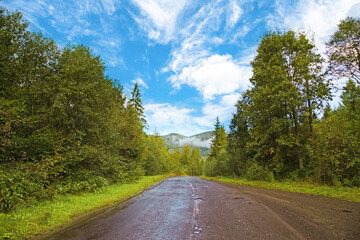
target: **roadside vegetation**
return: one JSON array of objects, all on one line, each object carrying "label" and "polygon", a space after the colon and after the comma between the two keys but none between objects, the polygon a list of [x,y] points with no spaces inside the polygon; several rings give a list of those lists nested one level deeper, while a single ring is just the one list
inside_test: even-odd
[{"label": "roadside vegetation", "polygon": [[[188,146],[170,152],[159,135],[148,135],[144,132],[146,125],[139,86],[135,84],[130,96],[126,96],[120,82],[105,75],[106,67],[99,56],[94,55],[88,46],[70,44],[60,49],[53,40],[28,30],[28,23],[23,20],[21,12],[10,12],[0,6],[0,221],[0,238],[25,238],[60,225],[90,210],[116,202],[145,188],[163,179],[165,174],[174,173],[178,175],[234,176],[245,179],[270,182],[269,187],[277,185],[274,181],[290,180],[335,186],[341,191],[360,186],[360,66],[359,59],[360,19],[348,18],[342,21],[328,44],[328,69],[322,69],[326,61],[316,50],[314,44],[305,33],[292,31],[282,32],[269,32],[263,36],[254,59],[250,64],[253,68],[252,87],[243,93],[237,104],[228,135],[218,119],[215,124],[210,154],[204,162],[199,149]],[[332,97],[333,83],[339,79],[347,79],[347,84],[342,88],[341,103],[335,110],[327,104]],[[359,191],[348,191],[356,196]],[[251,183],[241,180],[245,184]]]},{"label": "roadside vegetation", "polygon": [[28,23],[23,20],[21,12],[10,12],[4,8],[0,7],[0,160],[0,214],[10,214],[14,211],[34,206],[40,202],[54,200],[69,194],[84,194],[88,192],[97,192],[109,186],[134,182],[143,176],[158,175],[170,173],[200,175],[202,167],[202,159],[198,148],[192,149],[188,146],[169,153],[161,136],[145,134],[146,122],[144,116],[140,90],[136,83],[130,95],[126,97],[120,82],[105,75],[106,67],[99,56],[94,55],[88,46],[68,44],[65,48],[59,48],[53,40],[45,37],[40,33],[33,33],[28,30]]},{"label": "roadside vegetation", "polygon": [[337,198],[349,201],[356,202],[360,202],[360,188],[356,187],[344,187],[326,186],[328,185],[310,183],[302,181],[296,181],[284,180],[273,182],[257,180],[248,180],[243,178],[231,177],[210,177],[202,176],[201,178],[209,180],[238,185],[242,185],[262,188],[280,190],[293,192],[304,193],[321,196]]},{"label": "roadside vegetation", "polygon": [[[96,211],[97,214],[107,209],[113,204],[117,204],[142,191],[148,187],[155,184],[167,177],[174,176],[172,175],[159,175],[157,176],[151,176],[143,177],[133,183],[121,184],[115,184],[105,187],[97,192],[78,194],[66,194],[58,197],[52,201],[51,200],[39,202],[30,207],[25,207],[19,208],[7,214],[0,214],[0,239],[23,239],[31,237],[35,235],[52,229],[75,220],[84,213],[87,213],[100,208],[100,211]],[[89,217],[93,215],[88,215],[84,217]]]},{"label": "roadside vegetation", "polygon": [[[218,118],[215,124],[211,152],[205,162],[204,172],[207,177],[224,176],[234,176],[245,180],[234,180],[235,182],[291,190],[297,185],[292,182],[320,184],[336,188],[320,187],[309,192],[318,192],[322,195],[338,195],[342,198],[358,201],[360,181],[360,55],[360,18],[347,18],[339,23],[338,30],[331,36],[327,46],[327,60],[322,57],[307,34],[302,32],[286,31],[269,32],[263,36],[257,50],[257,54],[251,62],[253,74],[250,80],[252,86],[243,93],[237,104],[227,135]],[[337,108],[333,109],[328,105],[334,92],[342,90],[341,101]],[[335,81],[347,81],[340,90],[335,88]],[[273,182],[285,180],[291,181],[290,186]],[[249,182],[253,180],[267,181],[261,183]],[[324,63],[327,63],[328,69],[323,69]],[[300,191],[308,192],[307,186]],[[347,188],[352,186],[354,190]]]}]

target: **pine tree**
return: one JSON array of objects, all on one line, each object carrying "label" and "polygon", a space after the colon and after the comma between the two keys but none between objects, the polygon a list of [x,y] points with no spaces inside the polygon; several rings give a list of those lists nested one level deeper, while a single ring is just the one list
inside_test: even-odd
[{"label": "pine tree", "polygon": [[227,139],[224,126],[220,124],[219,116],[218,118],[217,116],[214,126],[214,130],[212,136],[213,136],[212,141],[211,147],[211,151],[209,156],[216,157],[216,156],[220,151],[222,149],[226,148],[227,144]]},{"label": "pine tree", "polygon": [[142,105],[141,94],[137,83],[135,83],[134,87],[131,93],[131,97],[129,100],[129,106],[133,108],[134,109],[136,114],[139,119],[141,124],[144,126],[146,125],[146,121],[144,115],[144,109]]},{"label": "pine tree", "polygon": [[229,158],[228,167],[231,172],[239,176],[246,173],[247,168],[247,164],[250,157],[247,153],[246,145],[250,140],[249,127],[250,129],[248,117],[245,110],[246,104],[244,99],[240,99],[236,105],[236,111],[233,115],[230,125],[230,132],[228,135],[228,145],[227,149],[229,153]]}]

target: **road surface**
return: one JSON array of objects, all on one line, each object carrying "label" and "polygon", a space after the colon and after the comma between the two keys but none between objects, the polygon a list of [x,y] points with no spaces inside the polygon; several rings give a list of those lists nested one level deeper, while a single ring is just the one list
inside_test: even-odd
[{"label": "road surface", "polygon": [[51,239],[132,239],[136,240],[149,239],[177,239],[181,240],[194,239],[330,239],[360,239],[360,204],[336,199],[310,195],[226,184],[205,180],[195,177],[177,177],[166,179],[155,187],[102,214],[90,219],[81,225],[69,229],[49,238]]}]

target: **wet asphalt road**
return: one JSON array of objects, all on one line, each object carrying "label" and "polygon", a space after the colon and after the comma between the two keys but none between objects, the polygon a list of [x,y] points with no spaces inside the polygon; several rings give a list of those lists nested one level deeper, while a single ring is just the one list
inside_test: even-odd
[{"label": "wet asphalt road", "polygon": [[293,239],[360,239],[360,204],[329,198],[296,193],[225,184],[201,179],[196,177],[176,177],[167,179],[136,197],[102,214],[90,219],[83,224],[59,233],[50,239],[170,239]]}]

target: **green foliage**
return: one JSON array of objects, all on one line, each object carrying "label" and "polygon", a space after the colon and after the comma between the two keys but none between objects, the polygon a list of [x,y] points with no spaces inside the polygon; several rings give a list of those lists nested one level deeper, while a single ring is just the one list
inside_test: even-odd
[{"label": "green foliage", "polygon": [[329,59],[328,74],[332,77],[340,78],[345,77],[350,77],[354,80],[360,85],[360,54],[359,50],[360,46],[360,18],[347,17],[344,21],[343,19],[338,26],[338,30],[332,35],[330,40],[327,44],[327,54],[329,55]]},{"label": "green foliage", "polygon": [[170,161],[170,167],[171,171],[178,175],[183,175],[185,173],[184,168],[180,162],[181,154],[180,148],[175,149],[171,154]]},{"label": "green foliage", "polygon": [[245,175],[245,177],[249,180],[259,180],[271,182],[275,181],[273,173],[269,168],[261,166],[256,163],[251,163],[253,164],[250,164]]},{"label": "green foliage", "polygon": [[226,149],[224,148],[218,152],[216,156],[209,156],[206,160],[204,168],[204,172],[206,176],[216,176],[223,175],[221,176],[229,175],[229,173],[227,163],[229,158],[229,154],[228,154]]},{"label": "green foliage", "polygon": [[144,109],[142,105],[142,103],[140,91],[137,83],[135,83],[134,88],[131,93],[131,98],[129,99],[128,106],[127,105],[128,110],[133,111],[133,114],[135,114],[139,120],[141,125],[145,126],[146,125],[146,121],[144,117]]},{"label": "green foliage", "polygon": [[145,149],[143,155],[143,159],[142,161],[144,165],[145,174],[148,175],[155,175],[159,174],[168,173],[170,170],[171,165],[170,160],[170,154],[165,146],[164,140],[159,136],[155,135],[154,137],[150,135],[146,137]]},{"label": "green foliage", "polygon": [[226,149],[228,145],[227,137],[224,126],[220,124],[219,118],[217,116],[214,126],[213,137],[211,146],[210,151],[211,151],[205,162],[204,171],[205,175],[210,176],[225,175],[229,175],[228,163],[229,159],[229,155]]},{"label": "green foliage", "polygon": [[[318,120],[317,114],[324,108],[325,102],[331,99],[330,89],[332,84],[321,75],[322,58],[315,52],[314,45],[306,38],[305,33],[283,32],[271,32],[264,35],[257,51],[257,55],[251,63],[253,70],[253,75],[251,79],[252,87],[244,93],[236,105],[237,109],[231,122],[227,150],[229,154],[227,169],[217,173],[217,161],[210,158],[204,172],[211,176],[222,175],[227,171],[232,174],[254,180],[272,181],[276,178],[290,178],[294,180],[308,180],[330,185],[359,186],[360,169],[359,165],[360,123],[360,89],[351,79],[347,84],[342,95],[342,105],[334,111],[327,105],[324,112],[322,120]],[[327,74],[332,77],[350,77],[357,81],[359,68],[358,64],[359,32],[359,19],[348,18],[340,23],[338,31],[333,35],[329,44],[330,67]]]},{"label": "green foliage", "polygon": [[321,121],[316,124],[316,135],[312,144],[313,148],[314,161],[316,166],[316,176],[320,182],[336,185],[342,184],[348,186],[360,186],[360,151],[359,147],[360,141],[360,87],[356,86],[354,82],[350,80],[347,84],[342,95],[343,103],[344,105],[339,107],[336,111],[332,112],[327,118]]},{"label": "green foliage", "polygon": [[105,76],[105,66],[99,56],[95,56],[88,46],[68,44],[64,49],[59,49],[54,41],[39,34],[32,33],[27,30],[28,24],[22,20],[22,16],[19,12],[11,13],[4,8],[0,8],[0,127],[0,212],[8,212],[19,206],[46,199],[51,199],[61,194],[99,191],[104,187],[117,182],[129,182],[135,180],[145,173],[149,175],[168,172],[170,168],[169,154],[162,141],[157,137],[147,137],[143,130],[146,123],[144,118],[140,91],[136,84],[128,102],[119,84]]},{"label": "green foliage", "polygon": [[256,180],[256,181],[249,180],[242,178],[226,177],[201,177],[210,180],[239,185],[244,185],[262,188],[269,189],[274,189],[286,191],[304,193],[322,196],[331,197],[342,199],[354,202],[360,202],[360,189],[357,187],[340,187],[326,186],[304,182],[284,181],[278,182],[280,181],[273,182]]},{"label": "green foliage", "polygon": [[193,150],[190,145],[184,145],[181,150],[181,154],[179,157],[179,161],[182,168],[187,175],[196,176],[196,175],[200,175],[202,174],[203,162],[200,151],[198,147],[194,147]]},{"label": "green foliage", "polygon": [[300,169],[304,167],[304,157],[300,146],[312,136],[313,128],[314,111],[321,108],[323,101],[328,99],[330,95],[328,84],[320,75],[322,60],[319,54],[314,53],[314,45],[306,38],[304,33],[297,33],[289,31],[284,33],[270,32],[264,36],[257,51],[257,55],[251,64],[255,72],[250,80],[254,86],[243,95],[246,100],[246,114],[248,114],[251,127],[250,132],[251,137],[254,141],[249,145],[255,153],[254,159],[258,162],[268,166],[280,176],[287,170],[284,166],[295,169],[297,163]]},{"label": "green foliage", "polygon": [[249,121],[248,117],[245,112],[245,107],[243,101],[239,100],[236,106],[236,111],[233,115],[230,125],[230,132],[228,135],[228,143],[227,150],[229,154],[228,166],[230,173],[234,174],[238,176],[243,176],[247,171],[249,160],[251,156],[247,150],[247,144],[250,140],[249,127]]},{"label": "green foliage", "polygon": [[203,161],[201,155],[200,149],[198,147],[194,147],[191,154],[191,160],[189,169],[190,175],[194,176],[198,176],[202,175],[203,163]]},{"label": "green foliage", "polygon": [[[90,211],[93,214],[98,214],[113,206],[142,191],[148,187],[162,180],[167,177],[171,177],[173,175],[159,175],[157,176],[149,176],[143,177],[135,182],[126,184],[113,184],[102,189],[94,193],[70,194],[61,195],[52,201],[45,201],[33,203],[31,207],[22,206],[14,211],[7,214],[0,214],[0,239],[28,239],[33,237],[38,234],[45,232],[69,222],[79,220],[79,216]],[[43,238],[50,237],[48,235]]]},{"label": "green foliage", "polygon": [[220,121],[218,117],[217,116],[214,126],[214,130],[212,136],[213,137],[211,147],[211,151],[209,157],[216,157],[220,151],[221,150],[227,147],[227,137],[226,135],[224,126],[220,124]]}]

